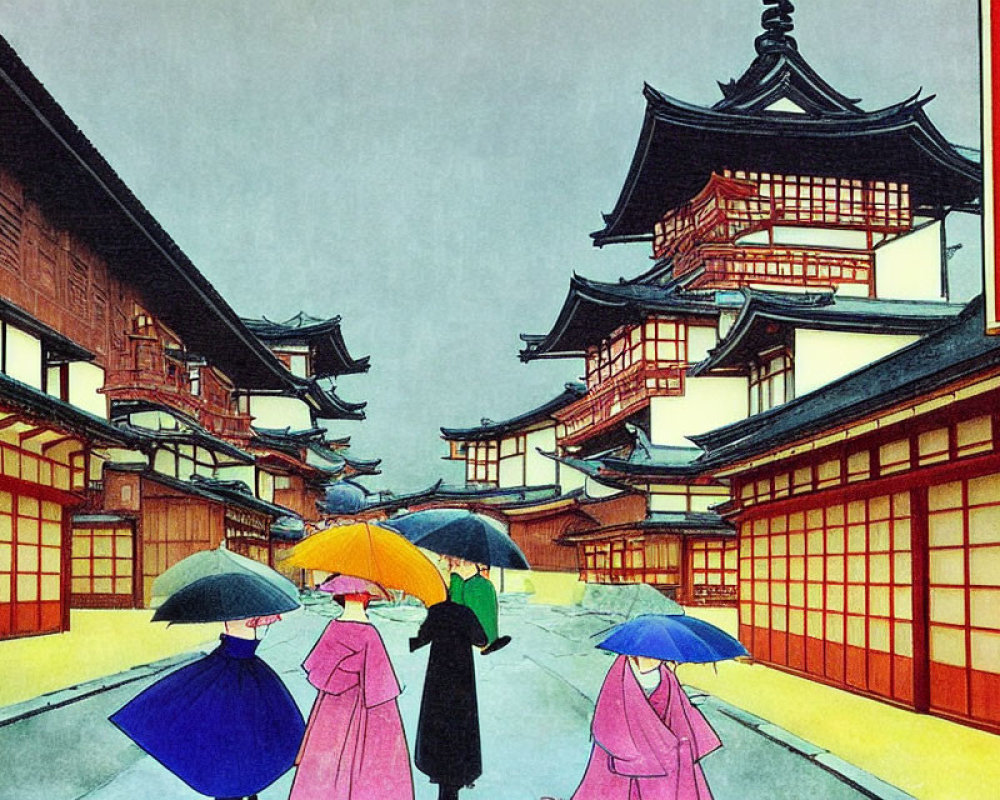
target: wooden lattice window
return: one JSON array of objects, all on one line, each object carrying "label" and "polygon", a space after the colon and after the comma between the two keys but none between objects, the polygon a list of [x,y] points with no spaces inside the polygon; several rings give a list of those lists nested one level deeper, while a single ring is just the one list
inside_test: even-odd
[{"label": "wooden lattice window", "polygon": [[466,477],[468,483],[496,483],[498,479],[499,445],[496,440],[472,441],[468,443],[466,455]]},{"label": "wooden lattice window", "polygon": [[763,354],[750,365],[749,380],[749,403],[751,415],[761,412],[794,399],[794,387],[792,357],[789,351],[784,347]]},{"label": "wooden lattice window", "polygon": [[134,562],[133,533],[129,525],[111,525],[107,526],[92,526],[73,528],[71,586],[74,595],[132,596],[133,590]]},{"label": "wooden lattice window", "polygon": [[0,636],[52,632],[60,630],[62,626],[61,560],[62,556],[62,507],[56,503],[31,496],[0,492]]},{"label": "wooden lattice window", "polygon": [[996,699],[1000,686],[1000,584],[1000,473],[933,486],[928,489],[930,700],[932,709],[994,724],[1000,723],[1000,711]]}]

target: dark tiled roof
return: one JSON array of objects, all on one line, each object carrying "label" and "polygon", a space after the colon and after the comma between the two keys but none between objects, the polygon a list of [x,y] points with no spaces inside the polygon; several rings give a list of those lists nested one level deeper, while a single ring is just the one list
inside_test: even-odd
[{"label": "dark tiled roof", "polygon": [[105,468],[112,471],[135,473],[181,492],[204,498],[211,501],[236,506],[269,516],[275,519],[288,516],[297,516],[291,509],[256,498],[250,491],[246,484],[241,481],[223,481],[197,476],[191,481],[181,480],[165,474],[157,472],[142,464],[117,464],[112,462],[107,464]]},{"label": "dark tiled roof", "polygon": [[364,409],[367,402],[353,403],[342,400],[335,392],[332,386],[328,388],[324,388],[314,379],[303,381],[297,391],[298,397],[307,403],[313,416],[320,419],[364,420],[365,416]]},{"label": "dark tiled roof", "polygon": [[595,344],[622,325],[638,323],[651,314],[661,313],[718,317],[718,309],[712,292],[681,292],[678,286],[638,282],[602,283],[574,275],[571,280],[570,288],[556,322],[547,335],[521,335],[526,346],[519,355],[524,362],[540,358],[578,357],[584,355],[587,346]]},{"label": "dark tiled roof", "polygon": [[836,424],[840,425],[866,416],[899,403],[911,400],[960,378],[1000,365],[1000,338],[985,335],[984,304],[980,296],[967,306],[956,320],[937,331],[889,356],[807,394],[745,420],[704,433],[688,437],[706,451],[704,466],[709,468],[756,455],[807,436],[814,436]]},{"label": "dark tiled roof", "polygon": [[617,523],[575,533],[564,534],[558,541],[570,543],[580,541],[607,539],[636,528],[651,533],[678,534],[691,536],[702,535],[734,537],[736,532],[732,525],[716,513],[710,512],[649,512],[644,519],[631,522]]},{"label": "dark tiled roof", "polygon": [[[669,210],[680,207],[702,189],[711,174],[727,168],[806,175],[835,175],[850,178],[891,180],[909,183],[916,206],[972,205],[978,202],[982,179],[980,166],[947,142],[926,116],[923,107],[931,98],[920,100],[915,96],[879,111],[867,112],[824,82],[792,45],[785,43],[761,53],[742,77],[722,87],[724,98],[710,108],[686,104],[645,85],[646,113],[634,156],[614,211],[604,215],[605,227],[592,235],[596,245],[651,239],[655,222]],[[792,101],[806,113],[768,111],[768,107],[781,100]]]},{"label": "dark tiled roof", "polygon": [[741,369],[762,349],[777,341],[775,332],[766,330],[776,323],[781,327],[844,331],[879,334],[925,334],[955,319],[964,306],[944,302],[888,300],[835,295],[831,292],[798,294],[743,289],[744,303],[740,314],[724,338],[705,360],[689,369],[689,375],[696,376],[708,374],[715,369]]},{"label": "dark tiled roof", "polygon": [[6,299],[0,297],[0,318],[40,339],[49,351],[71,361],[92,361],[95,355],[49,326],[43,323],[25,311]]},{"label": "dark tiled roof", "polygon": [[133,434],[145,445],[184,444],[200,447],[218,454],[224,455],[241,464],[253,464],[255,459],[252,455],[217,437],[200,428],[190,428],[175,430],[152,430],[132,425],[124,425],[126,429]]},{"label": "dark tiled roof", "polygon": [[275,345],[306,345],[312,348],[313,361],[312,365],[315,377],[323,377],[366,372],[370,367],[370,356],[356,359],[349,354],[342,333],[339,316],[323,319],[307,315],[300,311],[297,315],[284,322],[274,322],[266,318],[256,319],[244,318],[243,322],[254,334],[267,343]]},{"label": "dark tiled roof", "polygon": [[586,387],[583,383],[566,383],[562,394],[531,410],[509,419],[499,422],[483,418],[479,426],[468,428],[441,428],[442,437],[447,440],[463,441],[499,438],[507,434],[521,430],[536,423],[552,419],[551,414],[567,406],[586,394]]},{"label": "dark tiled roof", "polygon": [[130,446],[137,446],[141,440],[134,433],[123,429],[102,418],[85,411],[0,372],[0,403],[16,408],[31,416],[54,426],[96,441],[100,443]]}]

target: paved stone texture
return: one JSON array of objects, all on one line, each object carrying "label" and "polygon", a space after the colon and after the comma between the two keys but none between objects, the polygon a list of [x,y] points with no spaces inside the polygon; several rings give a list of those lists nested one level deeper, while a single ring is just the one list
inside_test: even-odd
[{"label": "paved stone texture", "polygon": [[[494,654],[476,657],[483,740],[484,776],[461,796],[470,800],[537,800],[545,796],[568,799],[581,776],[590,752],[589,727],[594,701],[613,656],[595,648],[596,637],[622,618],[586,609],[529,605],[523,596],[503,596],[500,630],[513,636],[510,646]],[[107,716],[156,679],[155,675],[91,695],[0,728],[0,800],[139,800],[146,799],[183,800],[201,798],[107,722]],[[758,718],[741,720],[731,707],[696,693],[695,699],[724,742],[724,748],[705,759],[704,766],[716,800],[836,800],[874,796],[855,786],[866,786],[866,773],[852,774],[853,786],[811,759],[772,734],[764,735],[755,728],[768,723]],[[272,628],[257,652],[277,670],[306,714],[315,695],[299,666],[334,611],[325,602],[290,616]],[[410,654],[407,643],[423,616],[422,608],[403,606],[374,609],[372,615],[386,643],[404,691],[398,702],[412,746],[428,649]],[[291,784],[290,772],[260,794],[261,800],[286,798]],[[417,771],[413,772],[417,800],[435,800],[437,790]]]}]

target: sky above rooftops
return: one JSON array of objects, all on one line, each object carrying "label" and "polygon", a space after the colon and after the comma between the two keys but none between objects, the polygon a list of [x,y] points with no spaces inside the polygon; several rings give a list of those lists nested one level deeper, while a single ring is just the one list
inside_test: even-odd
[{"label": "sky above rooftops", "polygon": [[[241,316],[284,320],[301,311],[321,318],[338,315],[352,356],[372,355],[371,372],[339,380],[336,391],[346,401],[368,400],[366,422],[329,422],[331,436],[351,435],[353,454],[382,459],[383,476],[363,479],[367,487],[408,491],[462,475],[444,456],[439,427],[470,427],[482,417],[506,419],[543,404],[583,371],[579,361],[519,363],[519,332],[545,333],[557,317],[573,271],[600,281],[636,276],[650,267],[646,244],[592,248],[589,233],[603,227],[601,212],[611,211],[625,177],[643,119],[643,81],[676,98],[707,106],[722,97],[715,83],[739,76],[752,60],[763,4],[754,0],[557,0],[490,3],[435,0],[228,2],[221,0],[9,0],[0,7],[0,31],[148,209]],[[828,82],[870,111],[901,100],[919,89],[938,95],[926,111],[950,142],[979,147],[978,3],[972,0],[826,0],[797,4],[794,33],[801,53]],[[953,226],[962,249],[955,257],[954,300],[977,292],[976,224]]]}]

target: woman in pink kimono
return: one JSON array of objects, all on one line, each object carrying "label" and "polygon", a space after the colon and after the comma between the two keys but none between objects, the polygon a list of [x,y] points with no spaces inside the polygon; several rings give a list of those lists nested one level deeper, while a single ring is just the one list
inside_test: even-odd
[{"label": "woman in pink kimono", "polygon": [[296,762],[297,769],[289,800],[413,800],[413,788],[408,749],[397,703],[401,691],[380,634],[367,618],[366,607],[373,596],[385,596],[380,587],[358,578],[338,576],[320,588],[331,593],[345,607],[342,616],[330,623],[303,664],[311,684],[319,690]]},{"label": "woman in pink kimono", "polygon": [[577,800],[711,800],[712,796],[698,760],[721,746],[721,741],[699,711],[692,706],[672,670],[660,659],[620,655],[615,660],[604,682],[596,705],[592,728],[594,744],[585,774],[572,799]]}]

